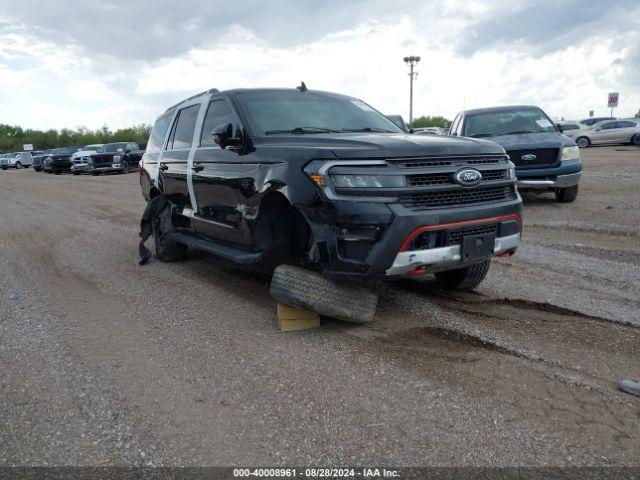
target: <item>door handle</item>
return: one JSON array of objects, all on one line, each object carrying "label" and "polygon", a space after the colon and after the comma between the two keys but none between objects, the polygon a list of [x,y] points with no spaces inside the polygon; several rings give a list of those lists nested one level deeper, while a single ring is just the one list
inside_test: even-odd
[{"label": "door handle", "polygon": [[159,167],[160,171],[165,171],[169,169],[167,168],[169,168],[167,164],[163,163],[161,163]]},{"label": "door handle", "polygon": [[201,164],[196,164],[191,167],[193,171],[198,172],[202,171],[204,168],[205,167]]}]

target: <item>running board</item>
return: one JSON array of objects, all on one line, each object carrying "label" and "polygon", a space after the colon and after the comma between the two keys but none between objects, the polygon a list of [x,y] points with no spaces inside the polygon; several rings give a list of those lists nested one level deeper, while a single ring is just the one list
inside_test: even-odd
[{"label": "running board", "polygon": [[210,240],[206,240],[191,234],[176,232],[169,234],[169,239],[196,249],[208,252],[239,264],[250,264],[261,263],[263,256],[263,252],[252,252],[226,245]]}]

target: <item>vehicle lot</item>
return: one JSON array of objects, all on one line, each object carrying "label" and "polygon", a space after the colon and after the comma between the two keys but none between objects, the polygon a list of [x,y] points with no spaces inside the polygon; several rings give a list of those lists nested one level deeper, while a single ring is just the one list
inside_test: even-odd
[{"label": "vehicle lot", "polygon": [[0,361],[4,367],[0,389],[0,461],[4,464],[92,465],[146,463],[157,465],[270,465],[274,464],[431,465],[637,465],[640,446],[640,399],[617,391],[619,378],[640,379],[640,173],[640,147],[623,146],[582,149],[585,171],[576,203],[557,204],[551,194],[525,196],[525,240],[515,257],[497,261],[476,294],[451,294],[435,289],[407,289],[395,284],[379,284],[380,303],[374,324],[362,327],[326,319],[321,330],[279,334],[267,282],[205,254],[193,252],[185,263],[167,264],[155,261],[144,267],[137,266],[137,230],[144,204],[135,176],[86,177],[42,175],[29,170],[0,172]]}]

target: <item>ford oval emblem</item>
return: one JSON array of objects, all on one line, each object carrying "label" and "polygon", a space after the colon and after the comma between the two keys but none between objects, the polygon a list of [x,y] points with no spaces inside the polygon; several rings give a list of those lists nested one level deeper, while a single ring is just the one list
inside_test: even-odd
[{"label": "ford oval emblem", "polygon": [[463,186],[468,187],[476,186],[481,182],[482,178],[482,174],[478,170],[472,169],[465,169],[458,171],[455,175],[455,179],[457,183]]},{"label": "ford oval emblem", "polygon": [[521,157],[523,161],[532,161],[536,159],[537,158],[535,154],[526,154]]}]

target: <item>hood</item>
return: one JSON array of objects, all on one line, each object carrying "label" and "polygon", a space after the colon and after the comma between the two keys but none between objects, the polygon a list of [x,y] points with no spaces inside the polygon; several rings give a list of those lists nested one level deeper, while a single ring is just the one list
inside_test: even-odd
[{"label": "hood", "polygon": [[534,133],[507,135],[499,135],[485,138],[499,144],[506,150],[530,149],[549,148],[560,148],[566,146],[576,146],[575,142],[566,136],[558,132],[540,132]]},{"label": "hood", "polygon": [[75,158],[85,156],[89,156],[97,152],[95,151],[97,150],[80,150],[82,151],[75,152],[71,157],[71,158]]},{"label": "hood", "polygon": [[269,136],[254,138],[254,145],[266,148],[275,147],[284,147],[314,150],[314,155],[320,155],[324,154],[341,158],[380,158],[449,155],[466,155],[503,154],[504,150],[494,142],[481,139],[475,139],[445,136],[435,136],[408,134],[351,133],[347,134],[316,134]]}]

